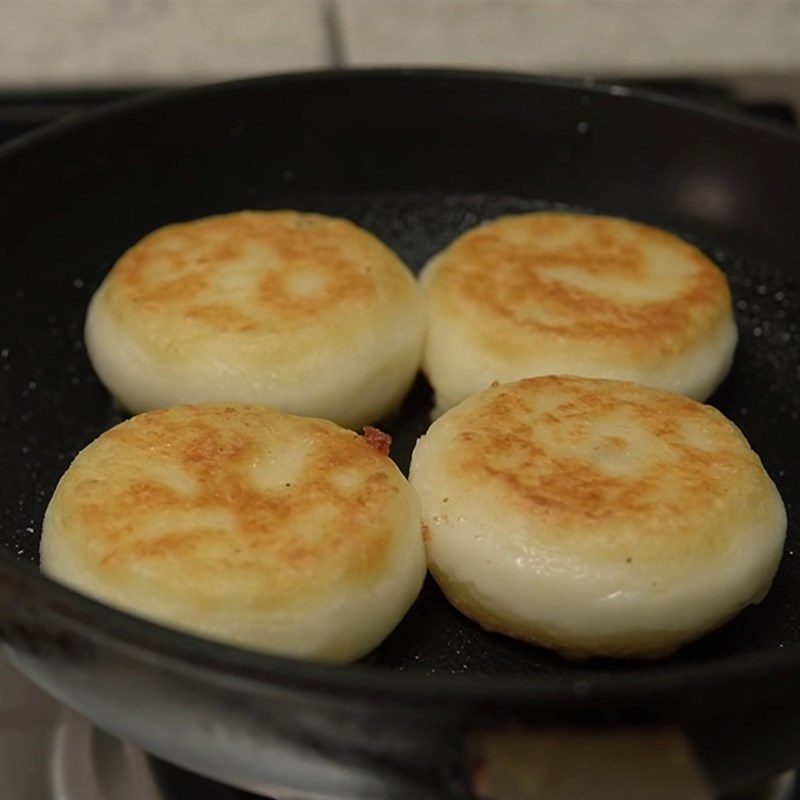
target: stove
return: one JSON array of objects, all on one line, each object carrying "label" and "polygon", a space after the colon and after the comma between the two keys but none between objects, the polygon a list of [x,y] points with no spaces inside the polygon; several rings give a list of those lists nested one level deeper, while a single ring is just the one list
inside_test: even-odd
[{"label": "stove", "polygon": [[131,745],[102,732],[80,715],[64,707],[29,681],[0,655],[0,796],[5,800],[263,800],[243,791],[219,784],[159,761]]},{"label": "stove", "polygon": [[[0,655],[0,783],[3,800],[265,800],[250,793],[217,783],[161,761],[126,743],[101,731],[77,713],[61,705],[30,682]],[[727,796],[720,800],[800,800],[800,788],[794,772],[787,772],[764,784]]]},{"label": "stove", "polygon": [[[142,751],[103,732],[38,689],[5,660],[0,649],[0,796],[4,800],[254,800],[256,796],[209,780],[153,758]],[[0,91],[0,143],[58,119],[137,94],[145,89],[42,91]],[[719,106],[737,108],[797,126],[796,110],[783,102],[743,102],[724,85],[702,81],[614,81],[670,93]],[[793,772],[785,773],[766,783],[729,796],[723,800],[800,800],[800,788]]]}]

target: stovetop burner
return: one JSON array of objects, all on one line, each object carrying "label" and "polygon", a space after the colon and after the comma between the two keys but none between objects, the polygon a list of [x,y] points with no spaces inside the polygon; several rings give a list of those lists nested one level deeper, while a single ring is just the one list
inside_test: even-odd
[{"label": "stovetop burner", "polygon": [[211,781],[155,759],[133,746],[100,731],[79,714],[65,708],[31,683],[4,659],[0,650],[0,794],[3,800],[264,800],[264,796],[258,796]]},{"label": "stovetop burner", "polygon": [[50,758],[50,779],[52,800],[202,800],[264,800],[263,796],[257,796],[210,780],[157,760],[131,745],[102,732],[82,717],[70,711],[65,710],[54,732]]}]

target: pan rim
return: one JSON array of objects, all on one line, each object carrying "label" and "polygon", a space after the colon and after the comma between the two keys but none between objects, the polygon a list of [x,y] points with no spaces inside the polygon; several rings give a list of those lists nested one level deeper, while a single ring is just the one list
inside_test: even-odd
[{"label": "pan rim", "polygon": [[414,81],[435,78],[454,81],[460,80],[528,84],[553,88],[561,88],[603,96],[610,95],[620,99],[631,98],[671,107],[749,127],[800,144],[800,130],[783,123],[718,105],[710,105],[645,88],[627,86],[618,82],[598,80],[593,78],[571,78],[539,75],[513,71],[443,67],[363,67],[284,72],[252,77],[173,88],[144,89],[140,94],[114,101],[86,111],[77,112],[14,138],[0,146],[0,161],[65,132],[86,127],[107,117],[185,97],[255,85],[404,78]]},{"label": "pan rim", "polygon": [[[0,575],[14,586],[33,590],[30,600],[20,599],[16,602],[37,604],[54,620],[86,639],[193,676],[204,674],[215,682],[235,685],[262,692],[280,686],[342,696],[373,696],[399,701],[443,705],[454,701],[520,704],[543,710],[550,704],[564,710],[647,699],[648,704],[690,691],[701,693],[710,686],[730,688],[764,680],[788,681],[800,664],[800,645],[725,657],[701,664],[623,666],[620,670],[597,675],[563,676],[516,676],[424,675],[359,664],[335,667],[254,652],[180,632],[114,608],[72,590],[43,575],[34,565],[16,560],[6,549],[0,549]],[[353,70],[325,70],[286,73],[197,86],[148,92],[52,123],[0,146],[0,163],[70,131],[94,125],[108,117],[186,97],[254,85],[394,79],[480,82],[521,83],[618,98],[623,103],[627,98],[674,108],[756,130],[800,145],[800,130],[733,110],[660,94],[652,90],[587,79],[543,77],[514,72],[442,68],[369,68]]]},{"label": "pan rim", "polygon": [[195,679],[203,674],[214,683],[264,694],[278,689],[308,691],[340,698],[376,698],[405,704],[412,702],[434,707],[459,702],[473,704],[510,704],[540,711],[551,709],[575,713],[645,700],[648,705],[662,705],[690,690],[698,698],[712,690],[741,688],[753,682],[772,680],[777,688],[793,677],[800,665],[800,646],[725,656],[708,663],[688,664],[621,662],[618,670],[592,675],[510,675],[506,676],[440,675],[406,672],[360,663],[336,665],[305,661],[245,649],[168,627],[105,604],[45,576],[33,564],[18,562],[3,549],[0,553],[0,575],[37,592],[33,598],[17,600],[17,606],[36,606],[52,622],[97,645],[115,650]]}]

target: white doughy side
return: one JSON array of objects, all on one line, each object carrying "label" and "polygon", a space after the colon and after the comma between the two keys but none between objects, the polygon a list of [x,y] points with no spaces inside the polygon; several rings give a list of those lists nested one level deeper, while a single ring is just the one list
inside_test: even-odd
[{"label": "white doughy side", "polygon": [[555,374],[572,374],[577,376],[625,380],[678,393],[699,401],[707,399],[716,389],[730,370],[739,336],[732,315],[726,316],[710,333],[691,348],[670,359],[645,363],[614,363],[596,355],[589,346],[580,351],[577,347],[561,353],[544,348],[538,351],[534,348],[525,360],[504,361],[483,347],[471,334],[456,323],[431,314],[429,319],[422,367],[436,393],[435,417],[497,381],[505,383],[528,377]]},{"label": "white doughy side", "polygon": [[[270,370],[238,351],[236,338],[217,337],[209,343],[207,360],[165,362],[152,356],[128,331],[121,327],[106,306],[102,287],[94,296],[88,310],[85,332],[87,350],[95,370],[103,383],[122,406],[134,413],[181,404],[225,402],[258,403],[300,415],[329,419],[345,427],[356,428],[379,420],[398,407],[412,383],[420,363],[425,321],[420,307],[386,318],[382,327],[368,330],[348,347],[322,342],[313,356],[294,362],[290,368]],[[265,341],[265,348],[286,345]]]},{"label": "white doughy side", "polygon": [[643,645],[655,656],[665,655],[728,620],[748,605],[760,602],[768,591],[782,555],[786,529],[786,512],[776,488],[764,501],[756,524],[750,518],[739,523],[744,530],[727,532],[736,543],[721,561],[707,565],[697,564],[678,578],[659,579],[657,571],[644,577],[624,562],[612,569],[575,558],[564,559],[561,554],[526,551],[512,531],[523,530],[527,520],[509,514],[501,502],[488,509],[480,499],[461,493],[438,475],[435,458],[426,457],[424,438],[412,465],[412,483],[423,501],[423,520],[429,531],[426,547],[429,566],[452,599],[465,612],[502,620],[504,632],[549,638],[563,655],[580,657],[597,652],[622,655]]}]

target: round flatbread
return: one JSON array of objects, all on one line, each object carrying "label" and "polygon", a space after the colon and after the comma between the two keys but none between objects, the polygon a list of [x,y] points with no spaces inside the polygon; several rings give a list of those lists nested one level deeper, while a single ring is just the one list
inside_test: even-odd
[{"label": "round flatbread", "polygon": [[233,213],[164,227],[144,238],[120,258],[94,295],[88,311],[85,331],[88,354],[100,378],[121,405],[134,413],[178,404],[216,402],[263,403],[292,413],[326,418],[354,429],[379,419],[398,407],[419,368],[425,320],[422,296],[413,276],[393,253],[368,232],[345,220],[291,211]]},{"label": "round flatbread", "polygon": [[705,400],[729,371],[737,339],[729,288],[722,272],[699,250],[669,233],[627,220],[565,213],[531,213],[501,218],[468,231],[428,263],[420,277],[428,299],[429,327],[422,365],[435,390],[440,412],[498,380],[504,382],[547,374],[571,374],[629,380]]},{"label": "round flatbread", "polygon": [[409,479],[421,498],[429,567],[448,598],[463,612],[488,629],[557,650],[566,656],[661,657],[716,627],[765,595],[780,562],[787,519],[779,493],[740,431],[717,410],[681,396],[624,382],[549,375],[494,387],[473,396],[438,419],[415,447]]},{"label": "round flatbread", "polygon": [[79,454],[59,483],[45,515],[41,544],[41,567],[48,576],[115,607],[208,638],[281,655],[335,662],[355,659],[376,646],[402,618],[421,587],[426,572],[418,498],[390,459],[363,438],[328,421],[294,416],[254,405],[181,406],[142,414],[107,431]]}]

